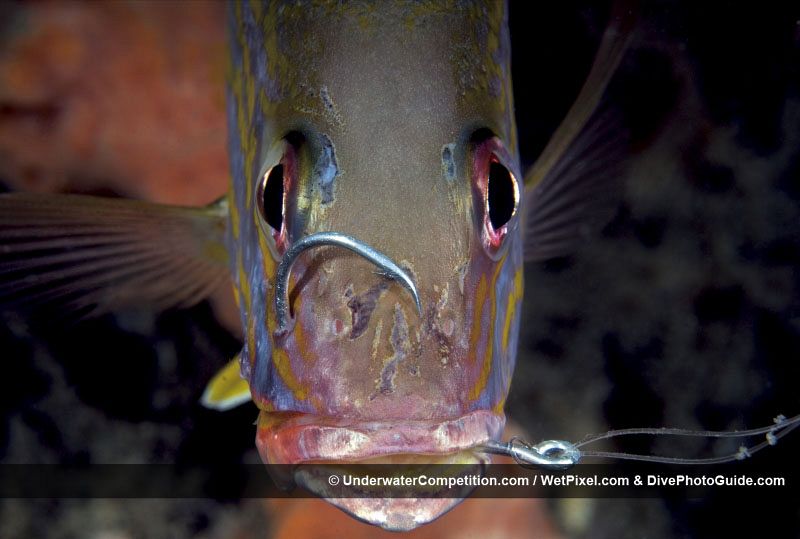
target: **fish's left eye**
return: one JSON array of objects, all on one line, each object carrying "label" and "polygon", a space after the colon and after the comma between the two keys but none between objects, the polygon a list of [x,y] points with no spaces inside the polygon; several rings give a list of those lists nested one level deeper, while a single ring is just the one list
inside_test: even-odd
[{"label": "fish's left eye", "polygon": [[516,217],[520,200],[520,189],[516,177],[509,167],[512,160],[501,141],[486,130],[479,130],[473,137],[474,148],[473,175],[473,183],[478,221],[481,225],[481,237],[484,248],[491,257],[500,256],[505,238],[517,222]]},{"label": "fish's left eye", "polygon": [[489,167],[488,180],[488,193],[487,198],[490,224],[494,230],[498,230],[509,222],[513,216],[516,210],[517,200],[518,196],[514,177],[506,167],[496,160],[492,160]]}]

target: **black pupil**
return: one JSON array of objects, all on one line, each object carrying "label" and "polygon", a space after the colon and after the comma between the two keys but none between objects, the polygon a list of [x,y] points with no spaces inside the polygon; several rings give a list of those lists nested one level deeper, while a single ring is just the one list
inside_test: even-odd
[{"label": "black pupil", "polygon": [[278,164],[269,171],[265,186],[263,192],[263,214],[268,224],[277,231],[281,230],[283,219],[283,199],[284,191],[283,168],[283,164]]},{"label": "black pupil", "polygon": [[513,179],[509,171],[501,164],[493,161],[490,165],[488,181],[488,201],[489,217],[492,227],[496,230],[506,224],[511,218],[514,212],[516,200],[515,199]]}]

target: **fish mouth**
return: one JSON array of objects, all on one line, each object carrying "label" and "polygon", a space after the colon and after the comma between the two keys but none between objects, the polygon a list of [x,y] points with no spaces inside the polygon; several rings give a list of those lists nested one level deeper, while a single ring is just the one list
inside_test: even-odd
[{"label": "fish mouth", "polygon": [[457,418],[425,420],[367,420],[329,417],[306,414],[273,413],[262,411],[259,417],[256,444],[264,462],[270,464],[298,464],[312,462],[356,462],[395,455],[443,455],[461,452],[499,438],[505,423],[505,416],[486,410],[477,410]]},{"label": "fish mouth", "polygon": [[413,475],[415,466],[459,464],[459,474],[474,466],[474,474],[479,474],[492,458],[480,449],[481,444],[500,438],[505,422],[505,415],[479,409],[457,418],[438,420],[410,420],[366,421],[309,415],[260,412],[256,444],[263,460],[266,464],[285,465],[270,470],[275,480],[284,487],[299,485],[362,521],[393,531],[409,530],[436,519],[459,503],[473,488],[467,489],[455,495],[444,486],[427,490],[425,497],[355,497],[361,490],[338,485],[332,489],[329,482],[332,471],[357,469],[352,465],[397,464]]}]

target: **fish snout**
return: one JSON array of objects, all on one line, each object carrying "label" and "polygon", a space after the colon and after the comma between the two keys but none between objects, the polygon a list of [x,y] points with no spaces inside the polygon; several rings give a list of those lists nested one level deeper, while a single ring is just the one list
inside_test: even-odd
[{"label": "fish snout", "polygon": [[466,412],[464,378],[458,367],[467,360],[469,345],[463,307],[452,290],[457,283],[429,284],[430,280],[418,275],[411,269],[406,270],[415,283],[420,305],[418,311],[415,299],[401,283],[377,273],[372,265],[357,257],[340,251],[297,261],[289,293],[293,325],[276,339],[276,353],[285,354],[283,370],[302,387],[302,396],[324,414],[379,418],[417,418],[454,417]]}]

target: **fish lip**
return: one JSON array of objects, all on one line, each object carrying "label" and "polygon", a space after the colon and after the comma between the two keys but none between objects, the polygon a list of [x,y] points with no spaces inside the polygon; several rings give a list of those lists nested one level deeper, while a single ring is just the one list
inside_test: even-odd
[{"label": "fish lip", "polygon": [[484,410],[477,410],[455,418],[423,420],[368,420],[349,418],[336,418],[306,414],[296,414],[276,420],[269,412],[262,411],[259,417],[256,444],[263,461],[268,464],[286,464],[293,465],[312,462],[357,462],[391,455],[441,455],[473,449],[491,440],[500,439],[505,422],[505,414]]},{"label": "fish lip", "polygon": [[[480,466],[491,462],[491,457],[481,451],[479,446],[490,440],[500,439],[505,422],[505,415],[479,409],[457,418],[424,420],[399,420],[369,421],[302,414],[281,415],[262,411],[259,417],[256,445],[274,480],[288,489],[298,484],[359,520],[393,531],[408,531],[436,519],[456,506],[464,498],[458,497],[394,498],[338,497],[328,486],[325,463],[353,464],[403,461],[407,456],[415,459],[414,464],[447,462],[450,457],[473,466]],[[268,466],[273,464],[294,466]]]}]

